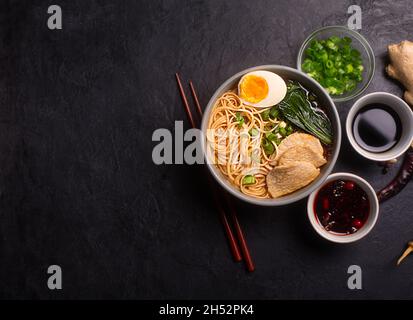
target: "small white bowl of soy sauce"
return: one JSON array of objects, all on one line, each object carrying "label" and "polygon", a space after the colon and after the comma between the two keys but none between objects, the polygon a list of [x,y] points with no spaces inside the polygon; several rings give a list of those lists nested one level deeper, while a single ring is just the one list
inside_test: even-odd
[{"label": "small white bowl of soy sauce", "polygon": [[396,96],[385,92],[376,92],[364,96],[355,102],[348,114],[346,122],[346,128],[347,136],[351,145],[361,156],[374,161],[386,161],[397,158],[405,152],[410,146],[413,140],[413,113],[410,107],[403,100]]}]

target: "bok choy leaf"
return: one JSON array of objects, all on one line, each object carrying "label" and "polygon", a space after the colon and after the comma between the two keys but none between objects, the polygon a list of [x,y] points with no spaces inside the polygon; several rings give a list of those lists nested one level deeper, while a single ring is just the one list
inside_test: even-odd
[{"label": "bok choy leaf", "polygon": [[332,129],[330,121],[322,110],[313,107],[308,97],[306,90],[303,88],[296,82],[290,81],[287,87],[287,94],[283,101],[278,104],[279,109],[284,117],[296,126],[320,139],[321,142],[328,145],[332,143]]}]

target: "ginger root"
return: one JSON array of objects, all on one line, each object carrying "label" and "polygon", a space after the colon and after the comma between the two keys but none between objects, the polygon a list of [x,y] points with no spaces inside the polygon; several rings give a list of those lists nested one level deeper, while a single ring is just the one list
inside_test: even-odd
[{"label": "ginger root", "polygon": [[413,106],[413,42],[405,40],[397,44],[392,44],[388,46],[388,50],[390,59],[390,63],[387,67],[386,70],[389,76],[397,80],[402,83],[406,90],[404,94],[404,98],[407,103],[411,106]]}]

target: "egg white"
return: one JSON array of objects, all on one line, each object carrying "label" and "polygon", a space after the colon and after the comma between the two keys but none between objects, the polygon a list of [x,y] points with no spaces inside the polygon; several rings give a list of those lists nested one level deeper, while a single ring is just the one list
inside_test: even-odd
[{"label": "egg white", "polygon": [[251,75],[257,76],[263,78],[267,82],[268,86],[268,93],[266,97],[262,100],[256,103],[252,103],[242,99],[243,103],[247,105],[259,108],[264,108],[272,106],[277,104],[283,100],[287,92],[287,87],[285,81],[278,75],[272,72],[261,70],[259,71],[255,71],[248,73],[243,76],[239,82],[238,87],[238,94],[240,94],[240,85],[245,77]]}]

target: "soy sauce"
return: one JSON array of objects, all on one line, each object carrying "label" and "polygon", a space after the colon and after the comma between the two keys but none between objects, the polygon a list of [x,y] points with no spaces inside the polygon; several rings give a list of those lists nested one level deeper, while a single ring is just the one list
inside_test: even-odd
[{"label": "soy sauce", "polygon": [[370,210],[370,204],[367,193],[356,183],[350,180],[344,180],[338,179],[327,184],[318,192],[314,206],[315,213],[318,220],[325,230],[335,234],[344,235],[353,234],[362,228],[366,222],[368,218]]},{"label": "soy sauce", "polygon": [[360,110],[355,117],[353,124],[353,134],[356,141],[360,146],[367,151],[377,153],[384,152],[391,149],[400,140],[402,126],[400,118],[395,111],[386,105],[382,104],[369,104]]}]

